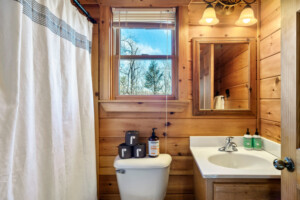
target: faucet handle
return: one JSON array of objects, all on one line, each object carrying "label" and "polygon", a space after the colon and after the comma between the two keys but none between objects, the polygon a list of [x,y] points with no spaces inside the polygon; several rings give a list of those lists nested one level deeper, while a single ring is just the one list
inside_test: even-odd
[{"label": "faucet handle", "polygon": [[230,136],[231,137],[227,137],[226,140],[228,143],[232,142],[232,141],[234,137]]}]

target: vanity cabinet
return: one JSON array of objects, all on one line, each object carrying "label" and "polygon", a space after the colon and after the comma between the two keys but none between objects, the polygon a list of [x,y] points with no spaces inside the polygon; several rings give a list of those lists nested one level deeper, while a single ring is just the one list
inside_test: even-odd
[{"label": "vanity cabinet", "polygon": [[198,200],[280,200],[280,179],[253,179],[231,178],[203,178],[197,165],[194,162],[194,177],[195,199]]}]

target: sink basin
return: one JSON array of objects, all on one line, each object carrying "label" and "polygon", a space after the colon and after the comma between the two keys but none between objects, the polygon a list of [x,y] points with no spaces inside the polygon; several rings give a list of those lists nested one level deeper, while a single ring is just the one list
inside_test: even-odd
[{"label": "sink basin", "polygon": [[267,160],[263,158],[252,155],[244,154],[237,154],[233,153],[226,153],[222,154],[212,155],[208,157],[208,161],[213,164],[216,165],[223,167],[229,168],[240,169],[245,169],[249,168],[254,169],[261,169],[266,167],[270,167],[270,161]]}]

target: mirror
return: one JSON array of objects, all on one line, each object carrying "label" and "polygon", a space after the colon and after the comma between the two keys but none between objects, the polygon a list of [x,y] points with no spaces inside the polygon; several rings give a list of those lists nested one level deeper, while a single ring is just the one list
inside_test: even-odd
[{"label": "mirror", "polygon": [[255,40],[243,39],[224,39],[208,40],[195,38],[193,41],[193,115],[213,115],[217,114],[236,115],[256,115],[256,49]]}]

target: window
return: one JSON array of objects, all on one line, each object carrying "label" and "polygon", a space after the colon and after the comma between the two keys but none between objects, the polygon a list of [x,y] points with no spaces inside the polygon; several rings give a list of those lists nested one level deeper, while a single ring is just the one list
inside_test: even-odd
[{"label": "window", "polygon": [[176,86],[175,82],[176,76],[176,27],[176,11],[174,8],[168,9],[119,9],[113,8],[113,46],[114,58],[113,62],[114,70],[114,95],[116,99],[142,98],[147,99],[165,99],[167,94],[168,99],[175,99]]}]

